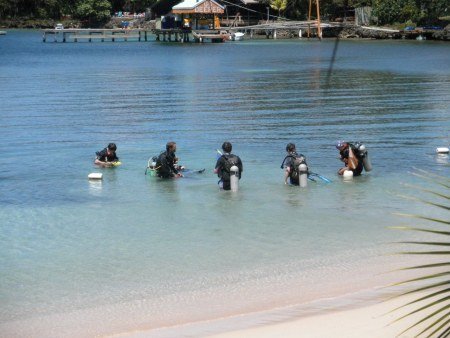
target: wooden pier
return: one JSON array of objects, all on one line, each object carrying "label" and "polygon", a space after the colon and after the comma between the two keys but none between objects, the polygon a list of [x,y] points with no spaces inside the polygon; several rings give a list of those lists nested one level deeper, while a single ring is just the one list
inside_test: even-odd
[{"label": "wooden pier", "polygon": [[48,36],[53,36],[53,42],[76,42],[84,40],[89,42],[96,41],[104,42],[105,40],[114,42],[117,41],[127,41],[131,40],[136,41],[148,41],[148,36],[151,30],[143,29],[45,29],[43,32],[43,42],[47,42]]},{"label": "wooden pier", "polygon": [[190,35],[191,31],[189,30],[178,28],[173,28],[171,29],[156,29],[152,31],[156,36],[156,41],[183,42],[190,42]]},{"label": "wooden pier", "polygon": [[196,42],[200,42],[201,43],[207,41],[205,40],[209,40],[214,43],[217,42],[223,42],[227,40],[230,40],[231,33],[227,31],[224,30],[220,31],[215,30],[211,31],[192,31],[192,34]]},{"label": "wooden pier", "polygon": [[277,39],[277,31],[286,31],[295,32],[299,38],[307,36],[315,36],[321,38],[322,34],[321,32],[324,28],[337,27],[342,27],[346,24],[338,23],[326,23],[322,22],[318,24],[317,20],[309,20],[305,21],[295,21],[269,22],[251,26],[234,27],[230,28],[230,32],[242,31],[247,33],[252,40],[254,34],[264,32],[267,38]]},{"label": "wooden pier", "polygon": [[227,30],[197,30],[175,29],[157,29],[152,32],[156,35],[156,41],[171,42],[190,42],[192,37],[192,41],[202,43],[207,41],[216,42],[223,42],[230,39],[231,33]]}]

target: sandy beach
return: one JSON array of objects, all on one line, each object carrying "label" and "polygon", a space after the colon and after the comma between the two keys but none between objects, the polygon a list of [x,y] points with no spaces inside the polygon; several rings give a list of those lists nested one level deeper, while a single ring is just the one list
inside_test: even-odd
[{"label": "sandy beach", "polygon": [[209,336],[212,338],[235,338],[239,337],[254,338],[292,337],[325,338],[335,338],[339,337],[352,338],[361,338],[400,337],[405,338],[414,336],[412,332],[407,332],[399,336],[402,331],[414,323],[413,318],[390,324],[399,317],[399,312],[387,314],[397,305],[403,304],[404,301],[398,301],[382,302],[360,308],[337,311],[310,316],[286,322],[274,324],[269,324],[244,330],[232,331],[220,334]]},{"label": "sandy beach", "polygon": [[246,314],[222,319],[183,325],[146,331],[132,332],[117,336],[138,338],[153,337],[163,338],[172,337],[247,338],[301,337],[314,338],[383,338],[396,337],[405,338],[414,337],[419,331],[413,330],[401,333],[420,319],[422,315],[408,317],[397,322],[393,322],[411,310],[411,308],[393,310],[418,297],[409,296],[391,299],[389,295],[376,291],[380,293],[378,299],[374,299],[372,293],[368,293],[348,295],[339,299],[325,299],[317,302],[256,313]]}]

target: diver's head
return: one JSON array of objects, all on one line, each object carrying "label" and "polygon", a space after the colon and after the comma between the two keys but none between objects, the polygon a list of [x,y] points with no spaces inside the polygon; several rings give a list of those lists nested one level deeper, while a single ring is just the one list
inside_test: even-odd
[{"label": "diver's head", "polygon": [[286,151],[289,153],[294,152],[296,149],[296,147],[294,143],[288,143],[286,147]]},{"label": "diver's head", "polygon": [[347,146],[347,142],[340,140],[336,142],[336,148],[341,151],[342,150]]},{"label": "diver's head", "polygon": [[230,142],[226,141],[227,142],[224,142],[222,146],[222,150],[227,153],[230,153],[232,150],[232,144]]},{"label": "diver's head", "polygon": [[168,142],[166,145],[166,151],[169,152],[175,152],[176,150],[176,143],[171,141],[172,142]]}]

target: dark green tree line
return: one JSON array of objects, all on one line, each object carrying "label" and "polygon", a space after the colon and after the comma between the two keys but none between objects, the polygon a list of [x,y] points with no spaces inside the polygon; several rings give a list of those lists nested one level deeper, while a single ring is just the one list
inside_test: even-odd
[{"label": "dark green tree line", "polygon": [[[137,12],[142,12],[153,5],[157,0],[0,0],[0,19],[16,18],[49,19],[58,20],[65,17],[69,17],[91,23],[106,22],[112,13],[120,11]],[[362,6],[371,6],[379,24],[403,23],[409,21],[417,23],[428,23],[435,22],[439,17],[450,16],[449,0],[320,0],[321,17],[325,19],[332,19],[349,15],[353,15],[354,8]],[[288,19],[306,19],[308,15],[309,0],[287,0],[286,7],[283,13]],[[312,15],[315,19],[315,0],[312,0],[313,8]],[[270,0],[259,0],[269,5]]]},{"label": "dark green tree line", "polygon": [[22,18],[53,19],[57,20],[67,16],[80,19],[91,19],[96,18],[99,20],[118,11],[143,12],[155,2],[156,0],[63,0],[0,0],[0,19],[13,18]]}]

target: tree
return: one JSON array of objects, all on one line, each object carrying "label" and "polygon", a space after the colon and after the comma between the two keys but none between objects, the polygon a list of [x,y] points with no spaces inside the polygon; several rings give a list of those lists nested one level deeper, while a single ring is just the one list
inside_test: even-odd
[{"label": "tree", "polygon": [[93,26],[100,25],[106,23],[110,19],[111,15],[111,3],[107,0],[80,0],[77,4],[75,11],[75,14],[77,18],[88,23],[89,26]]},{"label": "tree", "polygon": [[287,5],[287,0],[271,0],[270,3],[270,7],[278,11],[278,15],[280,18],[280,13],[286,9]]}]

